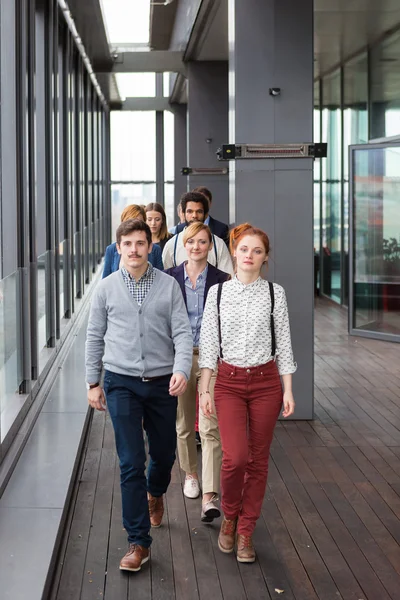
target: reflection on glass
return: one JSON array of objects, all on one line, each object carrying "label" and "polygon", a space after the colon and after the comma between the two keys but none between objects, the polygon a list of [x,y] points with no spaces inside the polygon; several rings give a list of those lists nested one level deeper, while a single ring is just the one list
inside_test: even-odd
[{"label": "reflection on glass", "polygon": [[394,146],[386,148],[357,149],[354,154],[353,209],[354,218],[353,229],[354,240],[353,249],[354,279],[353,287],[354,299],[354,328],[392,334],[400,334],[400,228],[399,209],[400,187],[400,146]]},{"label": "reflection on glass", "polygon": [[115,232],[120,223],[120,217],[123,210],[127,205],[136,204],[147,205],[148,203],[156,201],[156,184],[155,183],[137,184],[115,184],[111,185],[112,222],[112,237],[115,241]]},{"label": "reflection on glass", "polygon": [[38,264],[37,275],[38,310],[38,342],[39,354],[47,345],[46,316],[46,273],[48,262],[48,251],[38,257],[37,266]]},{"label": "reflection on glass", "polygon": [[400,93],[398,63],[400,59],[400,33],[398,30],[396,33],[386,38],[379,43],[371,48],[371,131],[370,138],[373,139],[398,135],[400,134]]},{"label": "reflection on glass", "polygon": [[341,302],[341,242],[342,230],[341,207],[341,157],[342,147],[341,124],[341,83],[340,70],[324,78],[323,83],[322,112],[322,141],[328,143],[329,152],[327,158],[322,161],[322,289],[323,293],[338,302]]},{"label": "reflection on glass", "polygon": [[343,122],[344,145],[343,168],[344,187],[343,204],[343,248],[344,252],[343,259],[343,298],[344,304],[348,306],[349,256],[349,168],[348,147],[353,144],[368,143],[368,59],[366,53],[355,58],[344,66],[344,99]]},{"label": "reflection on glass", "polygon": [[65,240],[59,244],[59,282],[60,304],[60,317],[61,319],[65,316],[66,308],[64,302],[64,254]]},{"label": "reflection on glass", "polygon": [[7,423],[7,412],[14,395],[18,390],[21,380],[19,375],[18,338],[18,306],[17,283],[17,274],[16,272],[0,281],[0,398],[1,434],[2,440],[8,428]]},{"label": "reflection on glass", "polygon": [[[314,247],[314,292],[319,294],[320,284],[320,220],[321,216],[320,212],[321,190],[321,160],[316,160],[314,163],[314,194],[313,192],[314,202],[313,231]],[[313,138],[315,143],[321,142],[321,126],[320,121],[321,117],[320,94],[320,83],[319,81],[314,84],[314,134]]]}]

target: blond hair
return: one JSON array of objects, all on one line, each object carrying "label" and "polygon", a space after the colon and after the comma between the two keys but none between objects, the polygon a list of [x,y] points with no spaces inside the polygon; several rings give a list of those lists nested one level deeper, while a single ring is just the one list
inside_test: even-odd
[{"label": "blond hair", "polygon": [[125,207],[121,214],[121,223],[129,219],[138,219],[142,218],[143,221],[146,221],[146,213],[144,209],[141,205],[132,204]]},{"label": "blond hair", "polygon": [[210,228],[202,222],[196,222],[191,224],[184,230],[183,237],[183,244],[185,245],[189,239],[193,238],[197,234],[202,231],[206,231],[208,235],[210,243],[212,240],[212,234]]}]

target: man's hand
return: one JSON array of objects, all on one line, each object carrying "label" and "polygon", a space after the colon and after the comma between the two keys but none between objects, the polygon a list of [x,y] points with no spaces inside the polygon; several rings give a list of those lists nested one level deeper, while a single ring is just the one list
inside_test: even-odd
[{"label": "man's hand", "polygon": [[170,382],[169,389],[169,394],[172,396],[178,396],[182,395],[185,391],[187,386],[187,381],[185,377],[181,373],[177,373],[172,375]]},{"label": "man's hand", "polygon": [[88,390],[88,402],[91,407],[97,410],[102,411],[106,411],[106,402],[103,390],[101,386],[94,387],[96,388]]}]

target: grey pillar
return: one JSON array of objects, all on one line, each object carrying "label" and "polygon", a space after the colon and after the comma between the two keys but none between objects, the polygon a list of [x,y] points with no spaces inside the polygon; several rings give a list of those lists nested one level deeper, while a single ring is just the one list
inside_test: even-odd
[{"label": "grey pillar", "polygon": [[[234,143],[270,143],[311,142],[313,138],[313,0],[230,0],[229,5],[229,142]],[[297,404],[295,418],[311,419],[313,415],[313,164],[311,159],[258,159],[231,161],[230,166],[230,217],[236,224],[247,221],[264,229],[270,237],[271,247],[268,277],[283,286],[287,293],[295,358],[298,362],[298,370],[294,377],[294,391]],[[281,96],[273,97],[269,93],[271,87],[281,88]]]},{"label": "grey pillar", "polygon": [[174,116],[174,188],[175,210],[179,203],[181,195],[186,192],[188,183],[186,177],[182,176],[181,171],[182,167],[187,166],[187,108],[186,104],[179,104],[175,103],[171,105]]},{"label": "grey pillar", "polygon": [[[220,163],[216,156],[217,149],[228,137],[228,63],[223,61],[188,62],[188,155],[187,166],[198,168],[213,168],[227,166],[226,163]],[[218,175],[206,176],[189,176],[189,189],[203,185],[210,189],[213,195],[212,216],[224,222],[228,222],[229,212],[229,175]]]},{"label": "grey pillar", "polygon": [[[156,201],[164,206],[165,195],[164,190],[165,179],[164,168],[164,115],[163,111],[156,111]],[[156,73],[156,97],[163,97],[163,73]]]}]

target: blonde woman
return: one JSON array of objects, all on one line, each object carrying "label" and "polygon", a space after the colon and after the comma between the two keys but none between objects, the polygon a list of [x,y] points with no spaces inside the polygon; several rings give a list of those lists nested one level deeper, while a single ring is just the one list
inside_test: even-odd
[{"label": "blonde woman", "polygon": [[[106,248],[104,264],[102,277],[103,279],[112,273],[119,270],[120,262],[120,257],[115,242]],[[121,223],[131,219],[136,219],[146,222],[146,213],[144,208],[139,205],[133,204],[126,207],[121,214]],[[148,255],[148,260],[152,266],[163,271],[162,253],[160,248],[154,244],[150,246],[151,251]]]},{"label": "blonde woman", "polygon": [[[200,495],[200,485],[197,472],[197,452],[195,434],[196,408],[196,395],[200,373],[198,365],[199,342],[203,311],[209,289],[213,285],[227,281],[230,276],[207,262],[208,256],[213,244],[211,231],[208,226],[201,222],[195,222],[187,227],[183,233],[183,242],[187,255],[187,260],[176,267],[164,271],[175,278],[180,285],[192,329],[193,343],[193,361],[191,374],[185,393],[178,398],[177,427],[177,442],[180,465],[186,474],[184,489],[185,497],[196,498]],[[201,518],[202,522],[210,522],[221,515],[217,503],[220,485],[221,449],[217,420],[215,414],[211,419],[199,414],[199,429],[202,446],[202,489],[203,493]],[[210,388],[211,394],[215,379],[213,377]]]}]

